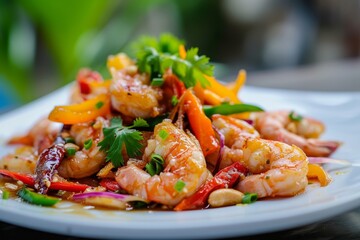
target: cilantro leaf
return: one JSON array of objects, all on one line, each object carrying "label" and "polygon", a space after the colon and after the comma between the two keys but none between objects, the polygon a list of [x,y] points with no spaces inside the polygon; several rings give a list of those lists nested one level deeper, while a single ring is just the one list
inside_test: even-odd
[{"label": "cilantro leaf", "polygon": [[119,167],[124,165],[124,160],[122,154],[124,146],[129,157],[135,157],[141,155],[141,148],[143,147],[140,141],[144,139],[141,132],[131,128],[138,127],[147,127],[148,125],[144,119],[138,118],[134,120],[133,125],[129,126],[122,126],[122,118],[112,118],[110,122],[110,127],[103,128],[104,139],[98,143],[100,150],[106,152],[107,155],[106,158],[107,161],[111,161],[115,167]]}]

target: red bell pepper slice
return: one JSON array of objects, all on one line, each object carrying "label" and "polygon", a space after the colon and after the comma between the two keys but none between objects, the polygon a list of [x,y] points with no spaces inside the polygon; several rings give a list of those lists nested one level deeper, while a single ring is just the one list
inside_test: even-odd
[{"label": "red bell pepper slice", "polygon": [[[61,190],[73,192],[82,192],[86,190],[89,186],[85,184],[82,184],[70,182],[52,182],[49,188],[49,189],[56,190]],[[0,174],[15,179],[13,180],[18,180],[23,182],[26,186],[27,185],[31,187],[34,187],[35,181],[32,175],[24,174],[14,172],[4,169],[0,169]]]},{"label": "red bell pepper slice", "polygon": [[98,82],[102,82],[103,80],[102,76],[97,72],[84,68],[86,69],[81,69],[78,73],[77,78],[77,82],[80,89],[80,92],[83,94],[89,94],[91,91],[91,83]]},{"label": "red bell pepper slice", "polygon": [[199,188],[197,192],[189,197],[182,200],[174,209],[176,211],[189,210],[203,208],[206,206],[207,200],[211,192],[218,189],[223,188],[228,188],[233,186],[237,181],[242,174],[246,175],[247,169],[239,162],[237,162],[221,170],[211,179],[207,181]]},{"label": "red bell pepper slice", "polygon": [[121,188],[117,182],[113,179],[109,178],[103,178],[102,180],[101,178],[100,184],[101,186],[106,188],[106,189],[114,192],[120,190],[121,190]]}]

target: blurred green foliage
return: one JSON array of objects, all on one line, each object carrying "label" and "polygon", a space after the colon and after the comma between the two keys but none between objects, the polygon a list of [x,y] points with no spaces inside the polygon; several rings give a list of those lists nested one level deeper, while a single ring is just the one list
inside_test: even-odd
[{"label": "blurred green foliage", "polygon": [[[220,18],[217,9],[218,1],[199,0],[197,1],[167,0],[38,0],[0,0],[0,81],[4,82],[17,97],[20,103],[24,103],[34,99],[73,80],[80,67],[88,67],[96,69],[107,78],[106,59],[109,55],[128,50],[128,43],[139,36],[144,34],[157,35],[162,32],[170,32],[200,47],[200,53],[210,56],[217,51],[213,47],[214,41],[218,41]],[[207,38],[196,38],[200,34],[206,34]],[[193,41],[196,39],[201,39],[200,42]]]}]

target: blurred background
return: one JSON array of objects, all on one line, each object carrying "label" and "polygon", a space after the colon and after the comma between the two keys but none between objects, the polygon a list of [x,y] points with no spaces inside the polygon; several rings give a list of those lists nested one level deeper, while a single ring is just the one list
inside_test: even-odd
[{"label": "blurred background", "polygon": [[[74,80],[77,72],[81,67],[89,67],[99,71],[106,77],[108,73],[105,67],[107,56],[128,50],[128,43],[139,36],[145,34],[156,36],[163,32],[169,32],[185,40],[187,47],[198,46],[201,54],[209,56],[216,65],[216,77],[228,81],[233,80],[239,69],[246,69],[248,73],[248,85],[260,84],[275,87],[288,86],[289,89],[297,82],[306,80],[308,84],[304,84],[309,89],[321,90],[321,84],[317,86],[314,78],[320,71],[324,82],[335,74],[336,81],[332,81],[335,90],[342,78],[352,78],[352,84],[359,86],[360,48],[360,1],[356,0],[339,1],[334,0],[195,0],[68,0],[0,0],[0,112],[19,106],[44,95]],[[272,83],[274,78],[283,80]],[[297,74],[289,75],[294,69]],[[318,70],[314,73],[314,65]],[[352,89],[351,83],[348,90]]]}]

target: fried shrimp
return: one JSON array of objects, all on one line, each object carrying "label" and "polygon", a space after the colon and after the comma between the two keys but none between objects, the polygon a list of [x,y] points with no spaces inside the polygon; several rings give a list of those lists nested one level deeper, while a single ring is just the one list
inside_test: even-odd
[{"label": "fried shrimp", "polygon": [[217,115],[213,117],[213,124],[225,137],[225,144],[226,146],[220,168],[225,167],[238,160],[247,167],[252,175],[246,177],[235,187],[242,192],[250,192],[257,193],[259,197],[292,196],[304,190],[307,185],[308,160],[304,152],[299,148],[293,145],[291,146],[285,143],[274,141],[261,139],[253,128],[245,122],[229,117]]},{"label": "fried shrimp", "polygon": [[293,144],[301,148],[308,156],[319,157],[326,157],[331,155],[340,145],[340,143],[336,141],[329,141],[317,139],[323,132],[325,128],[323,124],[317,120],[309,118],[303,118],[296,121],[291,119],[289,111],[273,111],[275,112],[253,113],[252,117],[255,121],[255,127],[260,133],[262,138],[279,141],[289,144]]},{"label": "fried shrimp", "polygon": [[111,102],[114,109],[127,116],[135,118],[139,117],[143,118],[154,117],[160,114],[165,108],[160,106],[160,102],[163,98],[161,89],[149,85],[149,78],[146,74],[138,74],[135,66],[131,66],[118,71],[113,72],[113,78],[112,82],[110,86]]},{"label": "fried shrimp", "polygon": [[[151,201],[164,204],[170,206],[174,206],[186,197],[190,196],[198,189],[200,185],[204,183],[208,175],[206,164],[202,151],[184,131],[177,128],[168,120],[165,120],[154,128],[154,138],[148,141],[148,145],[145,151],[144,157],[148,159],[152,153],[158,154],[163,157],[165,162],[164,167],[164,171],[157,175],[151,176],[143,170],[133,165],[129,165],[118,169],[116,176],[116,180],[121,187],[130,193]],[[184,187],[180,189],[176,187],[180,182]]]},{"label": "fried shrimp", "polygon": [[[87,123],[75,124],[71,126],[70,132],[70,136],[74,137],[75,143],[73,147],[79,148],[73,156],[68,156],[63,159],[58,169],[59,175],[65,178],[81,178],[89,176],[98,172],[105,163],[106,154],[100,150],[100,149],[97,145],[103,138],[102,128],[108,126],[108,121],[101,117],[98,117],[93,125],[91,122]],[[91,146],[87,149],[83,146],[86,141],[92,141]],[[64,147],[71,147],[71,145],[69,144]]]}]

